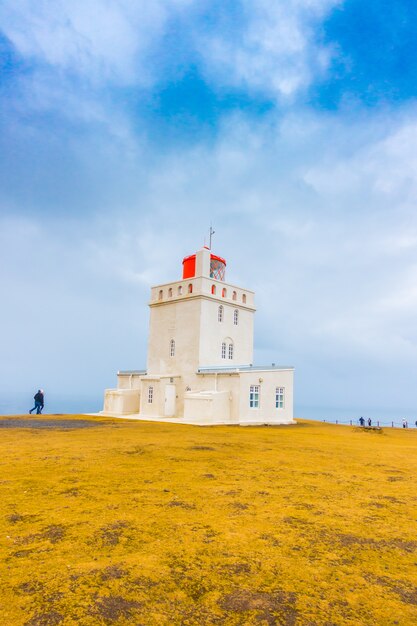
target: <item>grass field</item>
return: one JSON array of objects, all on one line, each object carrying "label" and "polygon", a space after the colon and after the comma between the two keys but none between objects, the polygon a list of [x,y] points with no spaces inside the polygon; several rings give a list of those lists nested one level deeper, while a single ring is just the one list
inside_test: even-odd
[{"label": "grass field", "polygon": [[0,429],[2,531],[0,622],[1,626],[192,625],[220,624],[229,625],[411,625],[417,623],[417,431],[388,429],[383,432],[304,421],[285,427],[198,427],[70,416],[50,417],[48,429],[23,427],[37,418],[2,422],[9,427]]}]

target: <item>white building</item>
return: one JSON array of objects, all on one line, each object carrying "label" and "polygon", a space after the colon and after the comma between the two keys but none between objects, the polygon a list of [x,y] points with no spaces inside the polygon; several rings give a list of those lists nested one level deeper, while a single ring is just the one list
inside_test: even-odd
[{"label": "white building", "polygon": [[118,371],[117,389],[106,389],[103,414],[115,416],[205,425],[212,424],[293,424],[293,367],[253,367],[253,325],[255,309],[254,292],[225,283],[226,262],[205,247],[195,254],[183,260],[183,280],[155,286],[151,291],[147,369],[143,371]]}]

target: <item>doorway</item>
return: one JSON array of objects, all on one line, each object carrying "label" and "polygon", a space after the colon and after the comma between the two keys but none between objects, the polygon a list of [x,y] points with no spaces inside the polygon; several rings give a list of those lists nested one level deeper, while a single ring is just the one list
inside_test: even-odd
[{"label": "doorway", "polygon": [[175,416],[176,406],[176,389],[175,384],[166,384],[165,389],[164,415],[167,417],[171,417]]}]

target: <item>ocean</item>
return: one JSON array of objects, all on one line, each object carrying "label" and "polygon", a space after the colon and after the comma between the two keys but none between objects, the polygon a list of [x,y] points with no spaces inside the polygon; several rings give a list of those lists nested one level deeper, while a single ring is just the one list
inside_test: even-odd
[{"label": "ocean", "polygon": [[[358,424],[358,420],[362,415],[366,420],[371,419],[374,426],[378,425],[388,427],[394,426],[402,428],[403,418],[407,421],[409,427],[416,428],[417,410],[403,409],[385,409],[357,407],[351,408],[300,405],[296,404],[294,413],[295,417],[341,424]],[[45,395],[45,405],[44,414],[79,414],[99,412],[103,407],[103,394],[77,394],[73,395],[56,393],[51,392]],[[0,395],[0,415],[16,415],[27,414],[34,405],[33,396],[35,392],[28,393],[24,392],[4,393]]]},{"label": "ocean", "polygon": [[[93,413],[102,410],[103,406],[103,395],[92,395],[74,394],[74,395],[55,393],[45,393],[45,403],[44,414],[74,414]],[[0,394],[0,415],[14,415],[27,414],[34,405],[33,397],[36,390],[29,393],[22,392],[6,393]]]}]

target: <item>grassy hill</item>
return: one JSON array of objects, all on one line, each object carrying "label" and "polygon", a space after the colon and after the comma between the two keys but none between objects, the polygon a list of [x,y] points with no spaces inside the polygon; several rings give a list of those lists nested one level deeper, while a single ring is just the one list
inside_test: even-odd
[{"label": "grassy hill", "polygon": [[383,432],[304,421],[289,427],[197,427],[70,416],[47,417],[48,429],[35,418],[0,419],[0,457],[2,554],[1,559],[0,623],[8,626],[187,625],[223,624],[228,625],[409,625],[417,623],[417,431],[388,429]]}]

